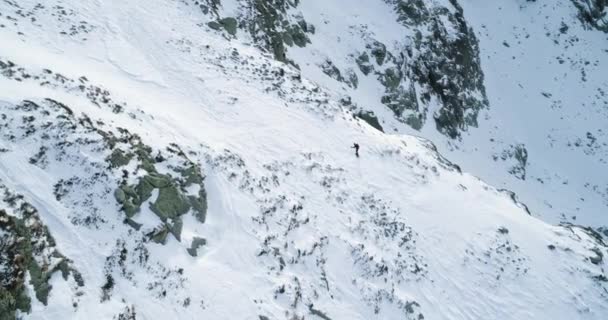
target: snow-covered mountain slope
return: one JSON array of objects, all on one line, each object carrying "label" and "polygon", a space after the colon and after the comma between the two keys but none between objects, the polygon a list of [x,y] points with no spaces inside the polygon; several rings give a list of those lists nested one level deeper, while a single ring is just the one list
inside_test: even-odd
[{"label": "snow-covered mountain slope", "polygon": [[[266,24],[262,14],[254,26],[224,18],[252,5],[271,16],[294,3],[144,0],[122,1],[7,1],[0,2],[0,274],[0,319],[8,319],[300,319],[604,319],[608,314],[607,247],[600,234],[589,228],[572,225],[553,226],[528,214],[512,193],[491,186],[443,158],[429,141],[414,136],[382,133],[358,118],[332,81],[324,82],[300,61],[301,71],[280,60],[316,58],[292,47],[283,58],[276,40],[276,24]],[[325,11],[344,14],[345,22],[357,10],[391,27],[392,7],[379,3]],[[310,25],[286,23],[292,41],[315,43]],[[484,104],[484,92],[473,85],[470,98]],[[363,146],[358,159],[350,147],[354,141]],[[360,78],[361,86],[377,86],[372,80]],[[306,2],[297,5],[323,8],[322,3]],[[429,92],[428,113],[437,98]],[[403,78],[390,94],[400,95]],[[264,40],[277,50],[267,54]],[[455,101],[444,112],[462,107]]]},{"label": "snow-covered mountain slope", "polygon": [[513,190],[530,208],[532,214],[552,223],[582,223],[605,231],[608,224],[608,138],[605,131],[608,124],[607,99],[608,50],[605,1],[577,0],[533,1],[520,0],[514,1],[443,0],[427,1],[375,0],[346,6],[342,0],[277,1],[275,5],[263,5],[264,1],[223,1],[227,5],[205,15],[200,19],[239,20],[238,39],[253,35],[253,42],[273,52],[276,58],[298,66],[304,76],[337,93],[344,105],[376,127],[389,133],[406,133],[420,135],[435,142],[441,151],[467,170],[497,186]]},{"label": "snow-covered mountain slope", "polygon": [[[490,105],[486,121],[480,121],[479,130],[470,134],[462,150],[450,154],[466,168],[478,167],[480,175],[493,183],[503,185],[517,192],[535,213],[552,222],[571,222],[607,228],[608,222],[608,98],[605,92],[608,86],[608,34],[594,29],[578,20],[578,12],[571,1],[504,3],[497,7],[476,1],[462,1],[466,16],[479,36],[481,47],[481,58]],[[522,173],[503,178],[498,177],[492,172],[499,171],[486,164],[491,153],[493,159],[504,166],[503,172],[518,167],[524,168]],[[518,146],[527,153],[523,161],[511,156]],[[460,157],[457,153],[469,153],[478,155]],[[517,21],[508,17],[518,17]],[[466,157],[473,157],[467,162]]]}]

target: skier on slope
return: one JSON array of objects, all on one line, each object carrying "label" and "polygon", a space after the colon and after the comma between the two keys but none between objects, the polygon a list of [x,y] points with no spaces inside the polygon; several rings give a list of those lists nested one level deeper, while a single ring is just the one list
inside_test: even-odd
[{"label": "skier on slope", "polygon": [[358,158],[359,156],[359,145],[358,143],[354,143],[354,145],[350,148],[354,148],[355,150],[355,154]]}]

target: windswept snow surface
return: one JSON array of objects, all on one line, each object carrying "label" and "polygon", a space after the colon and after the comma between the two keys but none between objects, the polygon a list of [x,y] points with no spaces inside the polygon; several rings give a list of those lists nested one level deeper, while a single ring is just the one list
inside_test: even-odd
[{"label": "windswept snow surface", "polygon": [[[124,319],[132,313],[139,319],[601,319],[608,319],[607,262],[594,260],[598,252],[608,255],[605,245],[579,227],[552,226],[527,214],[509,195],[460,170],[438,154],[430,143],[415,136],[382,134],[340,107],[334,92],[298,76],[298,70],[277,62],[248,43],[247,35],[239,33],[239,40],[209,29],[190,2],[165,0],[99,1],[45,1],[44,8],[35,10],[37,1],[0,2],[4,28],[0,28],[0,60],[14,63],[31,75],[43,75],[46,69],[70,79],[85,78],[108,91],[123,113],[93,102],[77,88],[53,80],[3,73],[0,77],[0,114],[22,118],[13,107],[26,99],[43,105],[46,98],[66,104],[78,118],[86,115],[110,130],[128,128],[156,151],[175,143],[195,162],[203,165],[208,206],[204,224],[186,214],[180,241],[170,234],[165,245],[145,240],[145,234],[123,223],[124,215],[113,195],[121,170],[111,171],[105,179],[66,195],[76,202],[61,201],[53,191],[58,181],[72,176],[89,177],[94,163],[105,169],[108,152],[83,146],[76,149],[61,162],[49,156],[45,165],[31,161],[42,141],[37,136],[14,139],[0,136],[0,182],[35,206],[57,242],[58,248],[82,274],[85,284],[82,289],[54,274],[47,306],[33,298],[31,311],[18,313],[22,319]],[[132,218],[149,231],[159,219],[145,206]],[[92,208],[102,219],[90,225],[76,223],[74,217]],[[185,251],[194,237],[207,239],[194,258]],[[94,137],[94,132],[79,131],[65,140]],[[102,289],[110,274],[115,281],[106,298]],[[350,147],[355,141],[362,146],[358,159]],[[28,131],[25,124],[1,130]],[[31,122],[44,124],[44,112]],[[71,24],[86,32],[69,33]],[[112,263],[124,250],[128,257]],[[14,13],[20,7],[26,18]],[[149,254],[142,263],[141,252]],[[153,193],[150,204],[160,195]],[[125,171],[138,171],[127,165]],[[52,14],[64,10],[68,15]]]},{"label": "windswept snow surface", "polygon": [[[552,223],[573,223],[608,229],[608,115],[608,77],[608,35],[583,24],[578,17],[579,12],[570,0],[540,1],[506,1],[460,0],[467,23],[479,40],[481,66],[490,107],[481,111],[478,117],[478,128],[470,127],[459,140],[450,139],[439,133],[433,120],[429,119],[419,131],[395,120],[393,112],[380,102],[385,91],[375,72],[364,75],[355,62],[358,56],[375,41],[382,42],[393,55],[407,52],[405,48],[414,46],[413,34],[419,30],[416,26],[406,27],[397,22],[397,16],[384,1],[368,1],[360,5],[345,6],[341,0],[306,0],[293,11],[301,12],[306,21],[318,27],[305,48],[290,48],[290,56],[300,65],[305,76],[343,95],[351,97],[354,105],[376,113],[385,131],[419,135],[433,141],[441,151],[466,170],[496,186],[513,190],[530,208],[533,215]],[[340,71],[352,70],[358,77],[359,86],[354,88],[323,73],[320,64],[329,59]],[[454,8],[446,1],[423,1],[428,8],[439,7]],[[442,102],[435,101],[429,105],[429,115],[433,115]],[[525,150],[525,158],[521,161],[514,156],[516,150]],[[375,66],[377,72],[392,66]],[[448,30],[455,37],[460,35],[454,30]],[[416,1],[411,1],[409,6],[416,8]]]}]

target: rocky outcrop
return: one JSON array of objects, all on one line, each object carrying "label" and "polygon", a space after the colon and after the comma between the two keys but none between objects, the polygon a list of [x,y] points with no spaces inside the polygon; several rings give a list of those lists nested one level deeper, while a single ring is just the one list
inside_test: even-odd
[{"label": "rocky outcrop", "polygon": [[310,41],[306,34],[315,32],[314,26],[306,22],[302,16],[293,17],[287,14],[288,9],[297,7],[299,1],[279,0],[272,2],[261,0],[251,0],[246,3],[244,12],[248,12],[242,16],[243,24],[251,34],[255,42],[263,48],[273,53],[275,59],[284,62],[288,61],[286,53],[287,47],[295,46],[304,47]]},{"label": "rocky outcrop", "polygon": [[[133,226],[138,225],[132,219],[141,209],[142,205],[150,200],[154,191],[158,192],[156,199],[150,204],[150,208],[164,224],[148,235],[156,242],[165,243],[167,234],[171,233],[177,240],[181,240],[181,230],[183,225],[181,216],[192,210],[195,216],[200,222],[204,224],[207,204],[203,182],[204,178],[198,165],[189,160],[176,144],[167,148],[168,154],[159,151],[154,157],[152,153],[152,148],[143,144],[138,136],[123,130],[123,136],[119,137],[112,136],[107,139],[117,139],[123,142],[122,146],[125,150],[115,148],[112,154],[119,150],[121,154],[126,154],[137,162],[137,167],[144,171],[145,175],[138,179],[137,183],[133,184],[127,183],[128,177],[124,179],[114,193],[116,199],[127,217],[127,222]],[[171,166],[173,173],[160,173],[157,166],[168,161],[178,163]],[[188,194],[185,190],[193,187],[199,190],[197,194]],[[112,156],[108,159],[114,168],[122,167],[111,162]],[[129,164],[122,161],[122,166]]]},{"label": "rocky outcrop", "polygon": [[502,160],[504,162],[510,163],[510,166],[508,170],[509,173],[518,179],[522,180],[526,180],[526,171],[528,164],[528,152],[524,144],[517,144],[515,145],[511,145],[506,148],[499,154],[493,155],[494,161]]},{"label": "rocky outcrop", "polygon": [[[353,69],[358,67],[363,75],[373,74],[385,90],[379,102],[391,110],[397,119],[418,130],[422,128],[429,116],[433,117],[437,130],[451,138],[457,138],[470,126],[477,126],[478,111],[488,106],[480,63],[478,42],[472,29],[466,24],[461,6],[454,0],[444,5],[421,1],[383,0],[397,12],[398,22],[412,31],[399,42],[403,45],[397,51],[368,34],[366,46],[353,54],[354,68],[344,68],[333,63],[331,59],[343,57],[329,57],[318,66],[325,74],[355,90],[360,86],[357,74]],[[237,27],[246,29],[259,47],[272,53],[276,60],[297,65],[286,53],[291,46],[305,47],[311,41],[307,35],[315,33],[315,29],[298,10],[299,1],[283,0],[274,1],[250,0],[241,2],[240,14],[237,19],[216,17],[208,25],[215,30],[224,30],[231,35],[235,35]],[[439,101],[441,107],[432,115],[428,115],[429,106]]]},{"label": "rocky outcrop", "polygon": [[[384,77],[394,81],[384,81],[388,94],[383,100],[398,116],[402,115],[404,110],[415,110],[416,121],[409,124],[416,129],[425,118],[424,108],[417,107],[415,101],[418,100],[425,105],[430,103],[432,97],[436,97],[442,104],[433,116],[438,131],[452,138],[456,138],[470,126],[477,126],[477,118],[479,111],[489,105],[483,82],[483,73],[480,65],[478,40],[464,19],[463,10],[455,0],[450,0],[450,7],[431,4],[420,1],[387,0],[399,15],[399,21],[405,26],[414,30],[413,45],[400,54],[397,65],[404,65],[401,73],[394,72]],[[396,91],[394,83],[401,80],[411,78],[418,84],[419,90],[411,84]]]},{"label": "rocky outcrop", "polygon": [[[107,222],[107,217],[101,214],[106,196],[113,193],[116,207],[125,213],[124,223],[139,231],[142,226],[134,218],[144,204],[160,219],[160,224],[154,228],[150,226],[143,230],[149,240],[165,244],[167,235],[172,234],[179,242],[183,225],[182,216],[190,212],[201,224],[205,222],[207,207],[206,193],[203,182],[204,178],[200,164],[191,161],[178,145],[172,144],[161,150],[156,150],[145,144],[139,136],[123,128],[108,127],[101,121],[92,121],[88,116],[75,114],[66,104],[48,98],[41,101],[24,101],[19,104],[5,104],[0,118],[1,138],[7,143],[5,153],[19,152],[21,144],[30,145],[34,151],[29,159],[29,164],[44,170],[54,169],[68,174],[54,183],[53,192],[56,200],[68,208],[75,206],[79,209],[65,213],[74,225],[96,229]],[[101,108],[112,102],[108,92],[93,86],[88,88],[83,85],[80,90],[94,103]],[[36,78],[48,78],[47,86],[56,86],[60,83],[67,85],[76,81],[55,74],[50,70],[41,76],[32,75]],[[10,63],[3,63],[0,59],[0,71],[10,72],[10,77],[19,77],[32,74]],[[65,171],[56,168],[63,165],[72,166],[71,170]],[[105,92],[97,104],[97,92]],[[85,149],[96,157],[84,156]],[[117,104],[111,104],[111,110],[115,111]],[[117,180],[111,179],[112,175],[122,179]],[[81,208],[83,201],[89,204]]]},{"label": "rocky outcrop", "polygon": [[604,32],[608,33],[608,0],[572,0],[573,4],[579,11],[579,18],[584,24]]},{"label": "rocky outcrop", "polygon": [[0,197],[1,205],[9,210],[0,209],[0,319],[15,319],[17,310],[26,313],[30,311],[32,298],[28,294],[27,286],[32,285],[36,299],[46,306],[48,298],[53,286],[48,282],[55,273],[60,272],[64,279],[72,278],[80,287],[84,286],[84,282],[79,272],[74,269],[71,261],[58,251],[53,237],[38,215],[38,210],[25,200],[23,196],[15,193],[5,186],[0,179]]},{"label": "rocky outcrop", "polygon": [[226,18],[220,19],[217,21],[212,21],[208,23],[209,27],[215,30],[219,30],[223,28],[227,33],[233,36],[235,36],[237,31],[237,28],[238,24],[236,19],[232,17],[228,17]]},{"label": "rocky outcrop", "polygon": [[371,111],[366,111],[362,110],[355,114],[356,117],[366,122],[371,126],[376,129],[382,132],[384,132],[384,131],[376,115]]}]

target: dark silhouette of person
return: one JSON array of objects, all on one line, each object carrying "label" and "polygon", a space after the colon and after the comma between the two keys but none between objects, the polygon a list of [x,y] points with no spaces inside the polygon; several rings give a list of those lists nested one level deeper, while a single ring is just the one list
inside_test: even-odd
[{"label": "dark silhouette of person", "polygon": [[355,154],[358,158],[359,156],[359,149],[360,147],[358,143],[354,143],[354,145],[350,148],[354,148],[355,150]]}]

